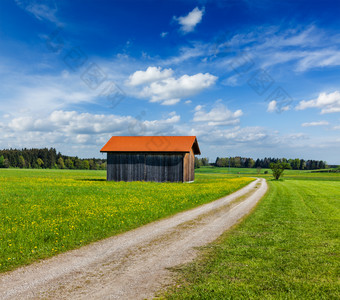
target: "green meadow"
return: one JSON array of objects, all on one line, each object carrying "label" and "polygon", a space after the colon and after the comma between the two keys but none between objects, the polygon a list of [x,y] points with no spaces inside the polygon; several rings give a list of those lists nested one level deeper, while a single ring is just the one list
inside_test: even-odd
[{"label": "green meadow", "polygon": [[[178,279],[176,284],[161,296],[168,299],[340,299],[340,173],[315,173],[287,170],[282,180],[276,181],[268,177],[269,191],[260,202],[251,215],[245,218],[243,222],[233,228],[212,244],[201,249],[199,258],[192,263],[178,269]],[[228,172],[227,168],[211,169],[212,174]],[[206,174],[210,171],[206,168],[198,171]]]},{"label": "green meadow", "polygon": [[163,293],[161,297],[172,299],[340,299],[339,270],[340,252],[339,236],[340,230],[340,173],[312,173],[308,171],[285,170],[283,178],[278,181],[272,180],[271,170],[244,169],[203,167],[196,171],[195,183],[106,182],[106,171],[51,170],[0,169],[0,271],[4,272],[29,263],[138,227],[142,225],[213,200],[230,193],[248,184],[255,176],[267,178],[270,190],[250,215],[212,244],[201,249],[199,258],[192,263],[177,269],[178,276],[176,285]]},{"label": "green meadow", "polygon": [[166,217],[181,211],[186,210],[229,194],[249,183],[254,179],[224,174],[214,176],[207,174],[198,174],[194,183],[115,182],[106,182],[106,171],[53,170],[5,169],[0,169],[0,271],[3,272],[25,264],[63,252],[140,226],[158,219]]}]

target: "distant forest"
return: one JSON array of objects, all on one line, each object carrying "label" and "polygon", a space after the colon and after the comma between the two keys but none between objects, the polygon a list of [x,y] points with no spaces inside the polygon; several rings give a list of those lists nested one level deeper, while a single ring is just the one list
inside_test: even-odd
[{"label": "distant forest", "polygon": [[[292,169],[297,170],[307,170],[324,169],[328,167],[327,162],[320,160],[306,160],[302,159],[270,158],[259,159],[255,160],[251,158],[239,157],[229,157],[221,158],[217,157],[215,163],[211,164],[218,167],[226,167],[249,168],[269,168],[270,163],[275,163],[279,161],[288,163]],[[200,158],[202,159],[195,158],[195,167],[198,168],[201,166],[206,166],[211,165],[208,158]]]},{"label": "distant forest", "polygon": [[[0,150],[0,168],[23,168],[46,169],[73,169],[96,170],[106,170],[106,159],[100,159],[96,158],[88,159],[81,159],[77,157],[63,155],[54,148],[32,149],[25,149],[20,150],[16,149],[12,149]],[[236,156],[238,157],[227,157],[223,158],[217,157],[215,163],[209,163],[209,158],[195,158],[195,168],[212,165],[219,167],[257,168],[269,168],[269,163],[280,161],[289,163],[291,169],[298,170],[310,170],[323,169],[328,167],[326,162],[321,160],[313,160],[277,158],[268,158],[253,160],[255,159]]]},{"label": "distant forest", "polygon": [[89,159],[81,159],[77,157],[63,155],[59,152],[57,153],[56,149],[52,148],[34,149],[25,149],[27,148],[19,150],[13,149],[0,150],[0,168],[23,168],[46,169],[73,169],[96,170],[106,170],[106,159],[99,159],[95,158]]}]

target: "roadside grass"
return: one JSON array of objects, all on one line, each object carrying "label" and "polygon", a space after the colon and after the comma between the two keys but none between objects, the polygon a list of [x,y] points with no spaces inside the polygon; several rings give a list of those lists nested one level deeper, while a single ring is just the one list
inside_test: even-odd
[{"label": "roadside grass", "polygon": [[312,176],[307,180],[288,179],[279,181],[269,180],[270,189],[266,196],[262,199],[252,214],[239,225],[227,232],[216,242],[202,249],[199,259],[190,264],[178,269],[179,277],[177,284],[163,294],[162,298],[171,299],[340,299],[340,264],[340,183],[337,177],[334,181],[316,179]]},{"label": "roadside grass", "polygon": [[221,174],[198,174],[194,183],[115,182],[106,182],[106,171],[50,170],[35,170],[1,169],[0,177],[0,273],[25,264],[82,246],[91,242],[124,232],[150,222],[211,201],[233,192],[248,184],[254,179]]}]

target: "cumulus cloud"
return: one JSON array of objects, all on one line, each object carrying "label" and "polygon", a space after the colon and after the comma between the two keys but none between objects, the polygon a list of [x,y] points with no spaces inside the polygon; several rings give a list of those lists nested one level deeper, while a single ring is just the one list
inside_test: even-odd
[{"label": "cumulus cloud", "polygon": [[76,138],[76,140],[83,140],[91,135],[97,135],[110,133],[120,135],[131,135],[136,133],[135,127],[137,125],[145,128],[146,132],[155,133],[160,130],[159,126],[164,129],[164,125],[173,125],[180,121],[180,116],[173,112],[166,119],[156,120],[142,120],[129,116],[109,115],[85,113],[79,113],[75,111],[61,111],[53,111],[50,115],[44,118],[30,116],[14,118],[8,122],[6,129],[10,131],[19,132],[43,132],[47,131],[68,136],[72,136]]},{"label": "cumulus cloud", "polygon": [[146,71],[137,71],[131,75],[129,77],[128,84],[133,86],[137,86],[143,84],[149,83],[171,77],[173,75],[173,71],[171,68],[162,70],[161,69],[160,67],[148,67]]},{"label": "cumulus cloud", "polygon": [[301,126],[304,127],[321,126],[324,126],[329,125],[329,122],[325,121],[320,121],[316,122],[307,122],[302,124]]},{"label": "cumulus cloud", "polygon": [[151,83],[151,85],[143,89],[142,93],[144,96],[151,97],[151,102],[157,102],[172,99],[179,99],[185,97],[194,95],[198,93],[204,89],[209,87],[214,84],[218,77],[212,75],[208,73],[199,73],[191,76],[189,75],[184,75],[177,79],[173,77],[168,78],[163,80]]},{"label": "cumulus cloud", "polygon": [[73,146],[78,151],[69,154],[82,153],[86,153],[78,147],[85,147],[92,155],[103,146],[112,135],[174,135],[178,134],[177,126],[180,121],[180,116],[173,112],[161,119],[149,120],[143,120],[136,117],[116,115],[109,115],[86,113],[81,113],[74,111],[69,111],[57,110],[44,117],[38,115],[12,118],[0,124],[2,130],[1,143],[3,147],[42,147],[51,146],[55,147],[61,152],[64,148],[67,154]]},{"label": "cumulus cloud", "polygon": [[185,34],[193,31],[196,25],[201,22],[205,10],[204,6],[201,10],[197,7],[196,7],[187,15],[186,16],[174,17],[174,18],[181,26],[181,31]]},{"label": "cumulus cloud", "polygon": [[277,102],[275,100],[271,100],[273,101],[270,101],[267,108],[267,112],[275,112],[277,109]]},{"label": "cumulus cloud", "polygon": [[276,112],[282,112],[290,110],[290,106],[288,105],[280,107],[281,105],[282,104],[275,100],[273,100],[269,102],[267,108],[267,112],[271,112],[269,113]]},{"label": "cumulus cloud", "polygon": [[231,111],[221,103],[219,103],[209,111],[205,111],[203,106],[199,105],[195,107],[195,111],[193,121],[196,122],[203,122],[208,123],[206,124],[210,126],[223,125],[234,125],[239,123],[240,122],[239,117],[243,115],[243,114],[242,110],[237,110],[234,112]]},{"label": "cumulus cloud", "polygon": [[[263,142],[270,137],[264,128],[256,126],[254,127],[247,127],[233,126],[230,128],[225,128],[222,126],[203,124],[198,123],[192,130],[189,134],[198,136],[199,140],[202,145],[210,145],[227,147],[249,143],[249,148],[255,145],[262,145]],[[268,143],[273,143],[273,141],[268,141]]]},{"label": "cumulus cloud", "polygon": [[193,75],[184,75],[178,78],[174,78],[172,69],[165,69],[163,70],[159,67],[148,67],[147,71],[137,71],[130,76],[129,79],[128,84],[134,86],[145,85],[137,94],[138,97],[145,98],[149,98],[151,102],[159,102],[163,105],[173,105],[179,102],[183,98],[194,95],[215,84],[217,77],[208,73],[200,73]]},{"label": "cumulus cloud", "polygon": [[321,114],[340,112],[340,91],[336,91],[332,93],[320,93],[317,99],[310,100],[306,101],[304,100],[300,101],[298,105],[296,106],[296,110],[304,110],[308,108],[320,108],[321,110]]}]

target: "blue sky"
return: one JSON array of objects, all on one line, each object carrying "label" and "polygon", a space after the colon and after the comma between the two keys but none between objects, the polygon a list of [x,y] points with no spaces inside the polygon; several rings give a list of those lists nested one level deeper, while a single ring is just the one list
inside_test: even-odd
[{"label": "blue sky", "polygon": [[340,164],[340,20],[338,16],[340,3],[336,1],[137,1],[61,1],[5,0],[0,2],[0,148],[55,147],[64,154],[82,157],[101,157],[99,150],[112,135],[197,135],[203,157],[215,160],[216,156],[281,157],[325,160],[332,164]]}]

